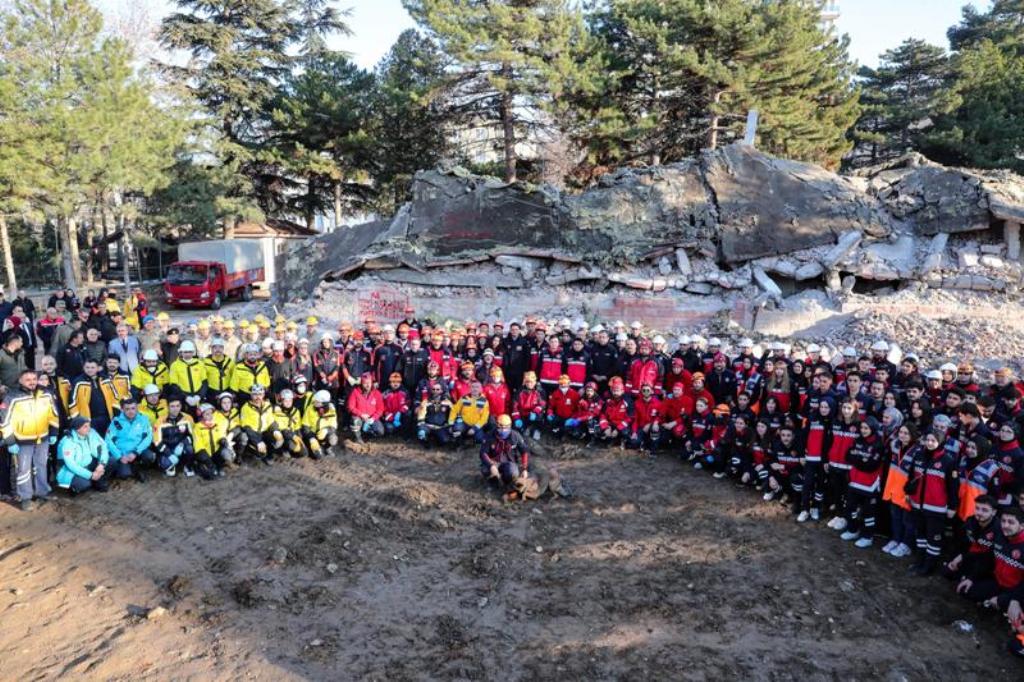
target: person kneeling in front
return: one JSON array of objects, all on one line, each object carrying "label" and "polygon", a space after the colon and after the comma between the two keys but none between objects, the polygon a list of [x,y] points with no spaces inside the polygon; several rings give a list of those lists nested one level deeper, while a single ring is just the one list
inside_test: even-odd
[{"label": "person kneeling in front", "polygon": [[528,478],[529,454],[526,442],[520,433],[513,431],[511,418],[507,415],[501,415],[496,419],[496,431],[486,438],[480,449],[480,470],[483,477],[489,484],[502,490],[508,499],[514,499],[519,496],[516,492],[516,481]]},{"label": "person kneeling in front", "polygon": [[148,418],[139,412],[138,405],[134,398],[125,398],[120,402],[121,412],[110,422],[105,441],[109,456],[110,475],[115,478],[124,480],[133,476],[140,482],[145,482],[146,478],[141,468],[143,464],[150,465],[156,463],[156,455],[151,447],[153,440],[153,427]]},{"label": "person kneeling in front", "polygon": [[57,452],[62,465],[56,476],[57,485],[73,494],[80,494],[89,490],[105,493],[109,487],[108,451],[104,440],[93,430],[89,419],[80,416],[71,419],[69,426],[69,431],[59,443]]}]

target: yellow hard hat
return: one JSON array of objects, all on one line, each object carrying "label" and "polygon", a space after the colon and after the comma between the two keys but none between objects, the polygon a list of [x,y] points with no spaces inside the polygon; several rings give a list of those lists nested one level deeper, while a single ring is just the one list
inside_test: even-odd
[{"label": "yellow hard hat", "polygon": [[275,333],[278,332],[286,332],[286,328],[283,324],[279,324],[274,328]]},{"label": "yellow hard hat", "polygon": [[298,326],[298,324],[294,321],[288,321],[285,327],[289,330],[296,330]]},{"label": "yellow hard hat", "polygon": [[277,314],[275,318],[275,323],[280,324],[284,323],[287,319],[281,314]]},{"label": "yellow hard hat", "polygon": [[248,319],[243,318],[237,323],[239,328],[244,329],[248,328],[251,324]]},{"label": "yellow hard hat", "polygon": [[306,324],[309,325],[317,325],[319,321],[318,321],[317,317],[313,316],[309,316],[306,320]]},{"label": "yellow hard hat", "polygon": [[234,321],[230,319],[223,321],[223,327],[226,329],[234,329],[236,325]]},{"label": "yellow hard hat", "polygon": [[257,325],[262,328],[270,328],[271,324],[270,320],[266,318],[262,318],[257,321]]},{"label": "yellow hard hat", "polygon": [[161,321],[165,321],[170,319],[169,314],[165,312],[161,312],[157,314],[157,319]]},{"label": "yellow hard hat", "polygon": [[497,426],[506,428],[511,427],[512,423],[510,416],[506,414],[503,414],[497,417]]},{"label": "yellow hard hat", "polygon": [[209,329],[210,327],[210,323],[208,320],[204,319],[199,321],[197,327],[200,329]]}]

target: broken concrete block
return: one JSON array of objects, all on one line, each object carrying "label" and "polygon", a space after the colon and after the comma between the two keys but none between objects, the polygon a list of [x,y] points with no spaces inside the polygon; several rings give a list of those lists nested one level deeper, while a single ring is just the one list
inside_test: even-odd
[{"label": "broken concrete block", "polygon": [[546,283],[553,286],[558,286],[568,284],[574,282],[600,279],[604,277],[603,273],[600,269],[594,268],[580,267],[578,268],[570,268],[559,274],[552,274],[545,278]]},{"label": "broken concrete block", "polygon": [[495,257],[495,262],[500,265],[515,268],[524,271],[533,271],[544,266],[545,262],[540,259],[511,255],[500,255]]},{"label": "broken concrete block", "polygon": [[693,271],[691,263],[687,253],[684,249],[677,249],[675,253],[676,259],[676,265],[682,275],[688,277],[692,275]]},{"label": "broken concrete block", "polygon": [[826,291],[837,292],[842,289],[841,278],[839,272],[834,269],[829,269],[826,275],[825,280]]},{"label": "broken concrete block", "polygon": [[1016,261],[1020,259],[1021,251],[1021,243],[1020,239],[1021,233],[1021,226],[1019,222],[1011,221],[1006,221],[1004,229],[1004,240],[1006,244],[1007,252],[1007,260]]},{"label": "broken concrete block", "polygon": [[793,278],[799,281],[802,281],[814,278],[819,276],[825,271],[820,262],[808,262],[798,268],[794,273]]},{"label": "broken concrete block", "polygon": [[843,277],[841,281],[841,288],[844,293],[851,293],[856,285],[856,277],[852,275],[848,275]]},{"label": "broken concrete block", "polygon": [[660,292],[664,291],[668,288],[669,284],[667,279],[663,278],[656,278],[652,280],[652,285],[651,290],[655,292]]},{"label": "broken concrete block", "polygon": [[692,282],[685,287],[685,291],[696,294],[705,295],[709,295],[712,293],[713,289],[712,285],[704,282]]},{"label": "broken concrete block", "polygon": [[997,256],[991,255],[982,255],[979,260],[979,263],[983,266],[995,269],[1001,269],[1005,266],[1005,262]]},{"label": "broken concrete block", "polygon": [[782,290],[770,276],[765,271],[762,267],[755,265],[751,267],[752,274],[752,278],[765,293],[772,297],[781,298],[782,294]]},{"label": "broken concrete block", "polygon": [[651,290],[655,284],[652,279],[629,273],[609,273],[606,278],[610,282],[620,284],[630,288],[645,290]]},{"label": "broken concrete block", "polygon": [[861,231],[856,230],[843,233],[838,239],[836,244],[822,257],[821,262],[822,266],[827,269],[832,267],[851,253],[860,244],[862,237]]},{"label": "broken concrete block", "polygon": [[976,267],[979,263],[979,253],[972,249],[963,248],[957,251],[958,263],[960,268]]},{"label": "broken concrete block", "polygon": [[938,233],[931,240],[928,247],[928,254],[940,254],[944,252],[948,243],[949,235],[948,233]]},{"label": "broken concrete block", "polygon": [[922,276],[927,275],[941,267],[943,255],[942,253],[929,253],[925,258],[922,263],[920,274]]},{"label": "broken concrete block", "polygon": [[524,283],[522,277],[517,274],[513,276],[509,276],[497,273],[482,275],[476,272],[434,271],[423,273],[408,269],[399,268],[380,271],[374,275],[385,281],[436,287],[510,288],[521,288]]},{"label": "broken concrete block", "polygon": [[1000,256],[1003,254],[1004,246],[1003,244],[984,244],[979,247],[981,254],[996,255]]},{"label": "broken concrete block", "polygon": [[673,269],[672,263],[670,261],[667,257],[663,257],[659,259],[658,266],[659,273],[663,276],[667,276],[672,273]]}]

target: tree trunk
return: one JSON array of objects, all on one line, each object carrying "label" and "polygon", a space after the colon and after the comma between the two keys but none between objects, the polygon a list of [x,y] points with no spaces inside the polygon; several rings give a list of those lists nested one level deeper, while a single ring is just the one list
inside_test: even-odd
[{"label": "tree trunk", "polygon": [[236,216],[224,217],[223,228],[223,239],[228,240],[233,239],[234,237],[236,222]]},{"label": "tree trunk", "polygon": [[339,179],[334,186],[334,225],[335,229],[340,228],[342,217],[342,207],[341,203],[342,195],[341,181]]},{"label": "tree trunk", "polygon": [[59,230],[62,247],[62,265],[65,282],[65,287],[76,289],[79,287],[78,273],[75,267],[75,261],[77,258],[77,245],[72,237],[74,230],[74,220],[66,216],[62,216],[58,221]]},{"label": "tree trunk", "polygon": [[[514,104],[512,92],[505,91],[501,94],[500,107],[500,115],[503,127],[504,158],[505,164],[505,182],[515,182],[517,178],[517,161],[515,149],[516,141],[514,123]],[[511,64],[503,63],[501,70],[502,79],[509,84],[512,78]]]},{"label": "tree trunk", "polygon": [[106,274],[109,270],[110,266],[109,251],[109,243],[106,241],[109,234],[108,227],[106,206],[102,204],[100,209],[101,221],[101,230],[103,245],[100,255],[100,270],[102,275],[106,278]]},{"label": "tree trunk", "polygon": [[92,283],[94,280],[94,247],[97,223],[96,218],[96,209],[95,205],[90,213],[88,226],[86,230],[87,240],[85,259],[85,278],[87,283]]},{"label": "tree trunk", "polygon": [[0,212],[0,248],[3,252],[4,264],[7,274],[7,284],[11,297],[17,295],[17,284],[9,235],[5,215]]},{"label": "tree trunk", "polygon": [[717,148],[718,140],[718,135],[720,118],[717,112],[717,106],[720,102],[723,92],[718,90],[713,97],[713,104],[711,108],[710,121],[710,125],[708,133],[708,141],[707,148],[713,151]]},{"label": "tree trunk", "polygon": [[124,215],[122,211],[118,217],[119,228],[122,234],[122,245],[121,250],[122,254],[123,274],[123,282],[125,290],[125,298],[127,299],[130,288],[131,281],[130,268],[130,261],[132,245],[128,235],[127,226]]}]

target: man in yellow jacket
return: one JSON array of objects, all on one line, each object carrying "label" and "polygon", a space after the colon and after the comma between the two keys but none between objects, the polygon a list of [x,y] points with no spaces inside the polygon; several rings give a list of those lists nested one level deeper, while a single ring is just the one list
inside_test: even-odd
[{"label": "man in yellow jacket", "polygon": [[253,343],[245,345],[243,349],[243,361],[236,364],[233,370],[230,385],[230,390],[235,393],[239,401],[243,403],[249,399],[250,387],[256,384],[265,387],[270,386],[270,373],[261,356],[260,347]]},{"label": "man in yellow jacket", "polygon": [[470,386],[470,393],[460,398],[455,404],[449,414],[449,424],[451,428],[452,441],[457,442],[464,438],[473,438],[478,444],[482,443],[489,428],[490,416],[488,399],[483,395],[482,384],[478,381],[473,381]]},{"label": "man in yellow jacket", "polygon": [[47,469],[49,446],[56,442],[59,424],[59,418],[56,404],[52,395],[38,388],[38,376],[34,370],[24,370],[19,377],[18,384],[7,397],[2,407],[2,418],[0,422],[0,433],[9,453],[17,458],[16,490],[23,511],[30,511],[33,507],[33,497],[41,501],[47,500],[51,490],[47,479],[48,473]]},{"label": "man in yellow jacket", "polygon": [[90,359],[83,364],[83,374],[73,382],[69,410],[69,417],[83,416],[91,421],[92,428],[101,436],[105,436],[107,429],[119,406],[113,386],[110,381],[99,374],[99,364]]},{"label": "man in yellow jacket", "polygon": [[302,423],[302,433],[310,453],[311,459],[320,459],[323,450],[332,448],[338,445],[338,423],[337,412],[334,406],[329,392],[325,390],[319,390],[312,397],[311,403],[304,413]]},{"label": "man in yellow jacket", "polygon": [[226,345],[224,339],[215,336],[210,342],[210,355],[203,359],[210,398],[218,395],[222,392],[229,389],[234,367],[234,362],[226,353]]},{"label": "man in yellow jacket", "polygon": [[137,397],[142,394],[147,385],[156,385],[162,392],[168,381],[168,368],[160,359],[156,350],[148,349],[143,352],[140,363],[133,372],[131,380],[131,386]]},{"label": "man in yellow jacket", "polygon": [[196,357],[196,348],[194,343],[189,340],[181,341],[178,351],[178,357],[171,365],[169,370],[168,385],[169,394],[180,397],[188,407],[189,411],[195,410],[207,393],[207,376],[206,367],[202,360]]},{"label": "man in yellow jacket", "polygon": [[253,384],[248,388],[249,400],[239,411],[239,454],[251,449],[255,453],[256,457],[265,464],[270,464],[271,460],[267,445],[273,440],[273,431],[277,428],[274,407],[265,399],[266,387],[260,384]]}]

